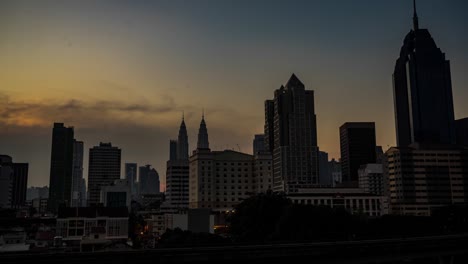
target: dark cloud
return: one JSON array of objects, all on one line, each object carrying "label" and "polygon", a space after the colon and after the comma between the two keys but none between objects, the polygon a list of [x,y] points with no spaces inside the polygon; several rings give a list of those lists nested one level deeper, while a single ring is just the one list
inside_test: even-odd
[{"label": "dark cloud", "polygon": [[[7,94],[0,92],[0,154],[9,154],[18,162],[30,162],[30,177],[28,186],[48,185],[52,129],[54,122],[63,122],[68,126],[75,127],[75,138],[85,142],[85,174],[87,178],[88,149],[102,142],[111,142],[122,149],[122,165],[126,162],[136,162],[140,165],[151,164],[158,170],[162,182],[165,182],[165,164],[169,155],[169,139],[176,139],[182,111],[184,110],[189,137],[190,151],[195,146],[201,115],[202,107],[190,105],[178,105],[173,97],[169,95],[160,95],[161,103],[153,103],[143,100],[134,102],[112,101],[108,100],[92,101],[72,99],[63,102],[56,100],[26,101],[14,100]],[[251,118],[244,116],[235,109],[224,108],[220,106],[213,106],[205,109],[205,113],[212,149],[236,148],[238,143],[242,151],[251,153],[251,141],[254,134],[262,131],[252,131],[253,127],[262,127],[253,123]]]}]

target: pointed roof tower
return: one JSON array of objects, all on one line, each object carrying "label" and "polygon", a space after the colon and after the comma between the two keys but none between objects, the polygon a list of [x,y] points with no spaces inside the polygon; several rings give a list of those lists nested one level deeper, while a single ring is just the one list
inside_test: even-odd
[{"label": "pointed roof tower", "polygon": [[304,85],[297,77],[294,73],[293,73],[288,81],[286,85],[287,88],[298,87],[304,87]]},{"label": "pointed roof tower", "polygon": [[197,149],[209,149],[208,133],[207,130],[206,124],[204,118],[204,110],[202,110],[202,119],[200,125],[197,144]]},{"label": "pointed roof tower", "polygon": [[413,30],[416,31],[419,29],[419,23],[417,14],[416,5],[416,0],[413,0],[413,12],[414,10],[413,19]]}]

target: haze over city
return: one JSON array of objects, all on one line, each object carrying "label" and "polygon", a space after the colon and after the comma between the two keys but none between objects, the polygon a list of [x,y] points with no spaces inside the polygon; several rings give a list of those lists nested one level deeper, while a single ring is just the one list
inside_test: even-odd
[{"label": "haze over city", "polygon": [[[176,138],[183,111],[188,131],[190,153],[195,148],[197,133],[203,108],[210,137],[210,145],[213,150],[232,149],[250,153],[254,134],[263,133],[264,120],[264,102],[295,73],[305,85],[306,89],[314,90],[317,119],[318,146],[333,158],[339,159],[339,126],[348,121],[375,121],[377,141],[384,149],[395,145],[395,124],[392,87],[392,73],[402,45],[402,38],[410,30],[412,13],[410,1],[357,1],[104,1],[0,1],[0,117],[0,149],[19,162],[29,162],[28,186],[49,185],[51,134],[54,121],[75,127],[75,137],[85,143],[85,177],[87,173],[87,150],[101,142],[111,142],[122,149],[122,162],[136,162],[140,165],[151,164],[158,170],[163,186],[170,139]],[[429,28],[438,45],[450,60],[455,114],[455,119],[468,116],[467,96],[468,28],[468,2],[461,0],[448,2],[432,0],[421,2],[418,7],[421,28]]]}]

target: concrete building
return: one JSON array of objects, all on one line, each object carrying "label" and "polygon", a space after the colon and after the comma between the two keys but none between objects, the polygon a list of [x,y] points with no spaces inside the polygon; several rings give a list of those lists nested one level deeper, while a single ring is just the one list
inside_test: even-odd
[{"label": "concrete building", "polygon": [[73,142],[73,160],[72,183],[72,187],[71,206],[74,207],[82,206],[86,206],[86,192],[82,191],[87,189],[82,187],[84,180],[83,175],[83,165],[84,149],[84,145],[82,141],[78,141],[74,139]]},{"label": "concrete building", "polygon": [[388,161],[385,171],[386,186],[390,199],[392,214],[413,215],[431,215],[434,208],[455,204],[466,204],[468,200],[468,173],[466,169],[468,166],[468,150],[451,145],[427,145],[413,144],[407,147],[392,147],[386,153]]},{"label": "concrete building", "polygon": [[361,165],[376,162],[376,147],[375,122],[345,122],[340,128],[340,145],[341,155],[342,177],[342,185],[348,187],[358,187],[358,171]]},{"label": "concrete building", "polygon": [[106,207],[125,207],[130,208],[131,200],[131,193],[129,184],[128,180],[124,179],[114,180],[114,183],[111,185],[101,187],[101,193],[100,202]]},{"label": "concrete building", "polygon": [[117,240],[126,241],[128,237],[128,224],[129,216],[127,207],[114,208],[104,207],[77,207],[75,208],[69,207],[67,208],[60,208],[57,218],[56,227],[56,236],[61,236],[64,242],[72,246],[79,248],[82,242],[89,239],[98,238],[105,240]]},{"label": "concrete building", "polygon": [[267,100],[265,103],[265,125],[264,129],[266,146],[268,151],[273,154],[273,173],[274,177],[273,190],[278,192],[282,191],[289,192],[293,192],[302,186],[318,184],[319,176],[318,154],[316,121],[316,117],[314,108],[314,92],[311,90],[305,90],[304,84],[293,74],[285,86],[282,86],[274,92],[274,100]]},{"label": "concrete building", "polygon": [[270,190],[273,190],[273,182],[272,165],[273,167],[272,160],[272,154],[265,152],[258,152],[254,156],[254,168],[253,173],[254,173],[252,182],[254,186],[254,193],[265,193]]},{"label": "concrete building", "polygon": [[137,163],[125,163],[125,179],[127,179],[129,183],[129,185],[131,192],[132,197],[136,197],[137,195]]},{"label": "concrete building", "polygon": [[359,178],[359,188],[364,190],[365,192],[370,193],[377,195],[384,195],[384,189],[383,168],[383,164],[366,164],[361,166],[358,172]]},{"label": "concrete building", "polygon": [[341,163],[340,161],[336,161],[335,159],[331,159],[333,160],[329,161],[329,167],[332,179],[332,187],[336,187],[336,186],[341,184],[342,182]]},{"label": "concrete building", "polygon": [[254,134],[253,147],[253,155],[260,153],[268,152],[265,146],[265,135],[263,134],[256,134],[255,136]]},{"label": "concrete building", "polygon": [[73,164],[74,131],[73,127],[65,127],[63,123],[54,123],[52,138],[51,163],[50,171],[49,194],[49,200],[48,205],[51,212],[56,213],[59,206],[70,206],[72,194]]},{"label": "concrete building", "polygon": [[388,208],[388,198],[385,196],[380,196],[367,193],[361,189],[355,188],[316,188],[314,189],[301,189],[296,193],[288,194],[287,197],[292,200],[293,203],[300,204],[320,206],[328,206],[332,208],[340,207],[345,209],[354,214],[364,214],[375,217],[381,216],[389,213]]},{"label": "concrete building", "polygon": [[89,196],[88,203],[90,206],[97,205],[100,201],[101,188],[112,184],[115,180],[120,179],[121,169],[121,149],[112,145],[111,143],[101,143],[97,146],[91,148],[89,152],[88,188],[88,192]]}]

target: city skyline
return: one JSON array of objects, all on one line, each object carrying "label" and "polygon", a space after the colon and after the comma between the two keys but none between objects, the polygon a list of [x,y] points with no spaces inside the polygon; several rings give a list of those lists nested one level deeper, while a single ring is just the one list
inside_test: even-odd
[{"label": "city skyline", "polygon": [[[54,122],[63,122],[75,128],[75,135],[84,142],[86,151],[101,141],[110,142],[122,148],[122,163],[153,164],[158,172],[164,171],[169,151],[168,142],[177,131],[182,111],[185,111],[189,142],[189,154],[194,148],[203,107],[210,127],[210,145],[215,150],[228,148],[251,153],[251,141],[255,134],[263,132],[263,102],[294,72],[315,95],[319,149],[330,153],[330,158],[339,158],[339,127],[343,122],[376,121],[377,145],[382,145],[385,150],[396,145],[391,74],[402,43],[401,37],[411,29],[412,7],[410,1],[380,4],[365,1],[325,4],[317,5],[300,2],[269,5],[258,1],[253,7],[267,9],[254,29],[262,33],[260,37],[250,36],[251,32],[234,24],[237,20],[230,14],[224,21],[218,15],[211,19],[226,22],[233,36],[199,18],[204,12],[213,13],[217,8],[228,10],[227,2],[213,6],[204,1],[200,5],[211,8],[188,12],[179,4],[135,4],[121,22],[125,27],[118,32],[114,16],[109,17],[85,35],[75,23],[83,19],[82,12],[76,13],[62,25],[46,29],[46,24],[64,20],[60,15],[39,19],[40,32],[18,35],[18,28],[25,27],[34,19],[20,20],[28,15],[46,16],[47,12],[2,1],[6,16],[1,15],[9,40],[0,42],[0,54],[7,56],[0,64],[6,71],[0,74],[1,121],[0,146],[18,161],[30,163],[30,186],[42,186],[48,183],[52,126]],[[419,28],[429,28],[438,45],[451,62],[455,113],[457,119],[468,116],[468,107],[462,103],[467,94],[464,90],[467,79],[463,74],[468,54],[462,47],[467,46],[466,21],[461,10],[468,5],[462,1],[426,1],[418,4]],[[184,37],[199,40],[190,52],[170,58],[178,50],[187,46],[177,46],[157,69],[151,68],[154,62],[140,60],[136,50],[119,56],[115,54],[132,46],[156,44],[158,39],[141,38],[149,30],[142,26],[141,31],[134,30],[155,18],[147,12],[140,20],[134,18],[135,12],[149,5],[150,10],[163,10],[178,13],[173,23],[177,33],[166,41],[170,41],[193,28],[182,30],[184,25],[194,22],[198,30]],[[312,7],[327,11],[337,11],[329,18],[320,17],[323,27],[331,27],[336,35],[332,36],[312,26],[310,36],[301,36],[308,33],[306,25],[316,21],[303,11],[298,13],[298,21],[278,23],[270,20],[281,10],[298,10],[302,8],[316,12]],[[115,65],[97,77],[92,66],[81,75],[72,75],[65,70],[77,71],[94,62],[91,57],[94,53],[103,62],[95,67]],[[363,19],[344,26],[346,18],[337,17],[347,8],[366,14]],[[132,72],[118,76],[136,64],[147,66],[158,74],[153,80],[148,72]],[[254,15],[241,3],[231,3],[240,18],[252,19]],[[111,47],[107,52],[104,47],[130,34],[139,40]],[[211,44],[223,45],[231,36],[242,49],[231,46],[210,50]],[[27,60],[34,59],[41,61],[53,54],[58,55],[43,68]],[[210,52],[221,55],[221,59],[201,61]],[[39,38],[38,45],[32,47],[24,42],[35,36]],[[123,3],[106,11],[112,14],[128,5]],[[100,30],[111,32],[108,37],[96,37]],[[61,4],[51,8],[68,10],[69,5]],[[248,43],[254,43],[265,49],[247,48]],[[242,50],[247,53],[234,60],[231,51],[237,56]],[[74,60],[80,63],[74,68],[66,60]],[[200,69],[184,65],[187,61],[189,65],[201,63]],[[208,38],[207,42],[200,40],[196,33]],[[285,49],[285,54],[278,57],[275,52]],[[172,69],[176,71],[165,77],[160,76]],[[93,20],[99,14],[91,12],[88,16]],[[91,6],[87,3],[80,7],[79,12]],[[103,10],[107,3],[100,3],[98,10]],[[76,57],[86,51],[90,52],[83,58]],[[361,25],[365,18],[371,25]],[[253,38],[252,42],[246,41],[241,37]],[[351,31],[345,33],[338,25]],[[36,90],[30,86],[43,87]],[[265,69],[254,68],[259,65]],[[37,5],[31,2],[29,7]]]}]

